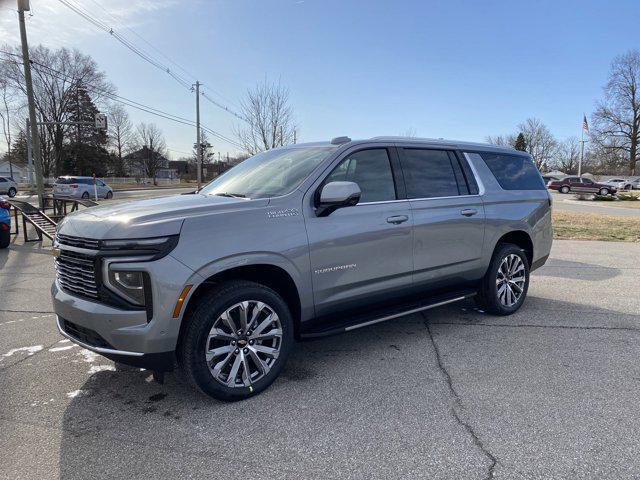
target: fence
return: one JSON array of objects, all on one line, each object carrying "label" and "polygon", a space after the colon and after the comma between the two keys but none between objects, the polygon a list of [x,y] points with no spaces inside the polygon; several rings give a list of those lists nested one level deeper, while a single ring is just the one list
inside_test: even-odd
[{"label": "fence", "polygon": [[[121,184],[153,185],[153,179],[146,177],[97,177],[110,186]],[[161,185],[172,185],[180,183],[180,179],[156,178],[156,184]],[[51,184],[55,183],[56,177],[51,178],[46,178],[45,183]]]}]

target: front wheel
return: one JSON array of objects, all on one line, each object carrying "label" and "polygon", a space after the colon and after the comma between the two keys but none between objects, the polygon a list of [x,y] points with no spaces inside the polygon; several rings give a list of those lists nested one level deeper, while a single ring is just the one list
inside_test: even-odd
[{"label": "front wheel", "polygon": [[16,188],[12,187],[8,190],[8,196],[11,198],[15,197],[17,195],[17,191]]},{"label": "front wheel", "polygon": [[275,291],[261,284],[245,281],[230,281],[222,284],[199,299],[193,313],[182,321],[187,323],[178,348],[178,361],[187,378],[205,393],[220,400],[229,401],[246,399],[263,391],[276,379],[284,366],[294,341],[292,316],[286,303]]},{"label": "front wheel", "polygon": [[497,315],[509,315],[516,312],[523,304],[528,290],[529,280],[529,263],[525,252],[518,246],[511,244],[499,244],[495,251],[476,298],[479,306],[489,313]]},{"label": "front wheel", "polygon": [[113,193],[110,191],[108,191],[105,198],[108,199],[112,199],[113,197]]}]

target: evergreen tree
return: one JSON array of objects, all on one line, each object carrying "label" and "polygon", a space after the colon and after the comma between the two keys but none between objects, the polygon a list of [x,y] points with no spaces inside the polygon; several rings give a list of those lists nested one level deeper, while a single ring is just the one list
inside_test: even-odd
[{"label": "evergreen tree", "polygon": [[108,171],[109,156],[106,149],[107,141],[106,131],[95,129],[95,116],[99,111],[85,88],[79,86],[68,104],[69,121],[86,123],[72,126],[69,132],[69,142],[65,147],[65,154],[63,158],[63,173],[79,175],[90,175],[94,173],[103,177]]},{"label": "evergreen tree", "polygon": [[527,151],[527,146],[525,138],[522,132],[520,132],[517,137],[514,144],[514,148],[517,150],[522,151]]}]

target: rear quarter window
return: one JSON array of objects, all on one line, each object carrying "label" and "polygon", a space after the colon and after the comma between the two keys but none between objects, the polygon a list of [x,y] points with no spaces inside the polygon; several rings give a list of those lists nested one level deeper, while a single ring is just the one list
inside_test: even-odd
[{"label": "rear quarter window", "polygon": [[483,152],[479,154],[489,168],[500,185],[505,190],[545,190],[546,188],[540,175],[537,169],[530,158],[525,156]]}]

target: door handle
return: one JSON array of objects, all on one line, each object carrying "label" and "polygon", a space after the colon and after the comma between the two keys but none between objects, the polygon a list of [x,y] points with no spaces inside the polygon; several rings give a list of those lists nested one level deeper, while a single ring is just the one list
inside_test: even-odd
[{"label": "door handle", "polygon": [[468,217],[470,217],[478,213],[476,209],[464,209],[460,211],[461,215]]},{"label": "door handle", "polygon": [[400,224],[404,222],[408,221],[409,217],[406,215],[400,215],[396,216],[392,216],[387,218],[387,223],[396,224]]}]

